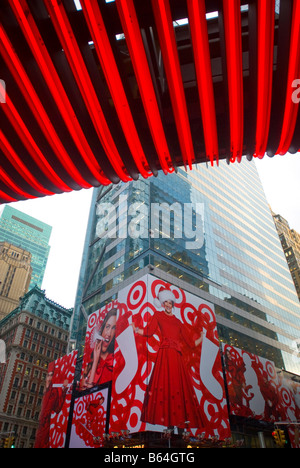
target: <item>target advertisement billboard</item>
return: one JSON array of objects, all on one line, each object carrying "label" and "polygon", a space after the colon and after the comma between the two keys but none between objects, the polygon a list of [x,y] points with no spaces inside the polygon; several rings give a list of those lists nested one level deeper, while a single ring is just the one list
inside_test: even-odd
[{"label": "target advertisement billboard", "polygon": [[217,437],[224,439],[230,436],[230,430],[225,391],[214,310],[213,305],[200,298],[150,275],[146,275],[139,280],[120,291],[117,299],[89,316],[88,322],[80,383],[75,401],[70,442],[70,447],[93,446],[93,440],[101,443],[107,432],[134,433],[145,431],[163,432],[166,428],[174,428],[178,430],[189,428],[194,435],[202,434],[206,437]]},{"label": "target advertisement billboard", "polygon": [[46,378],[45,387],[39,421],[39,425],[36,433],[35,444],[34,448],[64,448],[66,444],[67,431],[69,422],[75,372],[77,357],[77,350],[49,364]]},{"label": "target advertisement billboard", "polygon": [[[120,290],[116,299],[90,315],[88,319],[83,357],[75,379],[76,351],[58,360],[49,366],[45,393],[36,443],[37,447],[53,447],[88,448],[105,447],[114,434],[136,434],[147,431],[162,433],[170,429],[178,434],[187,429],[196,438],[227,440],[231,436],[229,415],[274,423],[280,421],[294,422],[299,420],[300,383],[285,372],[276,368],[273,362],[225,343],[220,351],[214,306],[200,297],[148,274]],[[293,447],[299,447],[297,432],[290,425],[289,438]]]},{"label": "target advertisement billboard", "polygon": [[299,379],[295,379],[295,376],[275,367],[274,362],[227,344],[223,344],[223,356],[230,411],[232,415],[254,419],[276,424],[284,423],[284,427],[288,427],[289,437],[291,446],[295,448],[300,448],[297,425],[292,424],[300,421],[300,384]]}]

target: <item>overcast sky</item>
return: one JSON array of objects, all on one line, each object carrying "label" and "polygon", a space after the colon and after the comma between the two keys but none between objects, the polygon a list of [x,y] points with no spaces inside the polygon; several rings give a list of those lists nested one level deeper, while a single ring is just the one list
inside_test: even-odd
[{"label": "overcast sky", "polygon": [[[92,189],[19,202],[10,204],[17,209],[47,223],[53,227],[50,242],[51,248],[42,288],[46,291],[47,297],[65,307],[73,307],[75,299],[80,266],[92,194]],[[268,201],[273,211],[280,214],[286,218],[292,228],[300,232],[300,152],[294,155],[276,156],[272,158],[265,157],[256,163]]]},{"label": "overcast sky", "polygon": [[256,166],[258,170],[267,199],[273,211],[277,214],[281,214],[289,223],[291,229],[294,229],[300,233],[300,153],[294,154],[287,154],[283,156],[277,156],[270,158],[266,156],[261,160],[256,160]]}]

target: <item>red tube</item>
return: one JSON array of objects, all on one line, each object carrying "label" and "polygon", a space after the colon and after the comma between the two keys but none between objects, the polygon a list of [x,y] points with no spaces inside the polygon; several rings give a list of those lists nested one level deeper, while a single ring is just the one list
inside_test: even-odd
[{"label": "red tube", "polygon": [[150,130],[162,169],[164,173],[173,172],[172,161],[169,152],[154,89],[139,26],[133,2],[132,0],[116,0],[116,3],[126,40],[142,100]]},{"label": "red tube", "polygon": [[117,66],[99,7],[97,0],[81,0],[81,5],[96,51],[112,97],[117,114],[119,119],[127,142],[132,154],[134,160],[141,175],[146,178],[152,175],[137,132],[128,102]]},{"label": "red tube", "polygon": [[7,159],[12,165],[15,169],[20,175],[31,187],[42,195],[53,195],[54,193],[43,187],[36,179],[31,173],[27,167],[16,153],[3,133],[0,128],[0,148],[3,153]]},{"label": "red tube", "polygon": [[45,0],[48,11],[67,58],[88,111],[104,150],[114,169],[122,181],[126,182],[131,180],[124,165],[111,134],[96,93],[92,83],[84,61],[82,56],[70,23],[62,2],[55,0]]},{"label": "red tube", "polygon": [[9,120],[29,153],[36,164],[49,180],[53,184],[60,190],[66,192],[71,191],[70,187],[67,186],[56,173],[50,164],[44,156],[35,142],[29,131],[25,125],[22,119],[17,110],[13,104],[7,92],[6,95],[6,102],[4,106],[3,105],[3,110]]},{"label": "red tube", "polygon": [[300,2],[299,1],[294,1],[292,18],[292,23],[290,41],[290,47],[289,60],[287,84],[285,107],[280,142],[276,153],[283,155],[288,151],[291,144],[295,128],[299,106],[299,100],[293,100],[293,81],[300,78],[300,49],[299,45],[300,43]]},{"label": "red tube", "polygon": [[111,181],[107,179],[99,165],[87,141],[80,125],[78,121],[61,82],[45,45],[43,41],[33,17],[27,4],[26,0],[9,0],[10,5],[22,30],[25,37],[51,93],[71,135],[83,158],[88,168],[96,179],[103,185],[109,185]]},{"label": "red tube", "polygon": [[176,41],[173,24],[169,2],[168,0],[152,0],[152,5],[162,53],[165,70],[172,104],[175,121],[180,145],[184,164],[192,170],[192,164],[195,160],[194,149],[191,134],[187,108],[178,54]]},{"label": "red tube", "polygon": [[243,117],[244,113],[243,104],[243,80],[242,57],[241,21],[240,4],[240,0],[223,0],[224,23],[225,29],[225,40],[227,67],[228,89],[229,101],[230,123],[231,157],[232,162],[236,159],[240,162],[243,152]]},{"label": "red tube", "polygon": [[206,152],[210,160],[211,166],[216,159],[218,165],[219,155],[214,94],[212,76],[208,37],[206,14],[205,5],[205,0],[187,0],[188,12],[193,49],[199,96],[201,110]]},{"label": "red tube", "polygon": [[258,60],[257,73],[258,77],[257,90],[257,115],[256,142],[254,157],[263,158],[266,150],[269,132],[271,108],[272,89],[273,69],[273,57],[274,35],[275,7],[275,0],[258,0],[257,7],[258,5]]},{"label": "red tube", "polygon": [[84,180],[62,144],[46,112],[19,59],[2,26],[0,24],[0,51],[5,61],[21,91],[25,99],[40,127],[57,157],[72,179],[83,188],[89,188],[92,186]]}]

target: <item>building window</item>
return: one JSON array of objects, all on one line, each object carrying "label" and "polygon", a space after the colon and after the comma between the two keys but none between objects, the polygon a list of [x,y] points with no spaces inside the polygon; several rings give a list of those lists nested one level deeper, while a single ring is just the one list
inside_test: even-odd
[{"label": "building window", "polygon": [[13,384],[13,387],[17,388],[19,385],[19,380],[20,382],[19,378],[16,377]]}]

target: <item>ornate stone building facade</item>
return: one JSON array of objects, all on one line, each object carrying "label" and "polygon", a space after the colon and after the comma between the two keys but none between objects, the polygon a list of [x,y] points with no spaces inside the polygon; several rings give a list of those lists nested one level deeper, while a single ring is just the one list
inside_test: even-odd
[{"label": "ornate stone building facade", "polygon": [[28,448],[33,447],[45,385],[45,379],[49,363],[66,354],[70,321],[73,309],[66,309],[47,298],[44,291],[35,287],[22,298],[19,306],[0,322],[0,340],[5,343],[6,351],[6,358],[4,363],[0,364],[0,436],[4,438],[6,433],[13,433],[15,437],[15,447],[20,448]]},{"label": "ornate stone building facade", "polygon": [[295,230],[290,228],[288,221],[279,214],[272,213],[275,224],[282,246],[294,283],[299,300],[300,300],[300,234]]},{"label": "ornate stone building facade", "polygon": [[32,256],[30,252],[14,245],[8,242],[0,242],[0,320],[1,320],[18,306],[21,297],[28,292],[30,282],[32,273],[31,260]]}]

